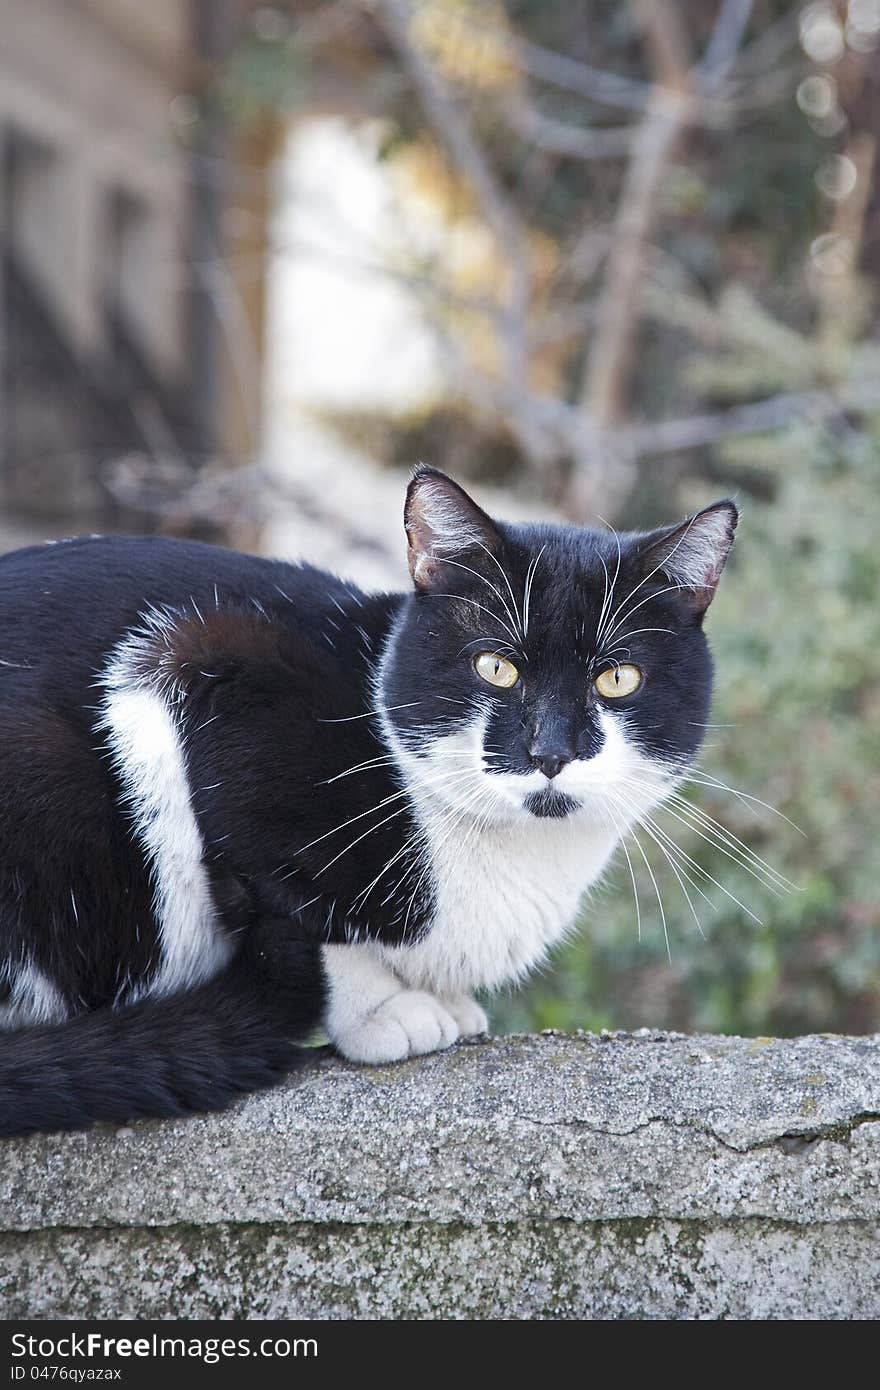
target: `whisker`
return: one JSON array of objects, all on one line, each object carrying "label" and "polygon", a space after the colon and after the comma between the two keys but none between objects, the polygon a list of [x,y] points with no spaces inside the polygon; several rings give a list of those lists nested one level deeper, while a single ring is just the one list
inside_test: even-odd
[{"label": "whisker", "polygon": [[667,634],[675,637],[680,636],[672,630],[664,627],[642,627],[644,628],[628,631],[622,634],[619,640],[622,642],[636,635],[653,632]]},{"label": "whisker", "polygon": [[[328,778],[312,784],[316,786],[328,785],[364,770],[377,770],[383,766],[398,767],[397,758],[392,754],[377,756],[352,766]],[[445,761],[462,759],[473,760],[474,754],[468,751],[444,750],[435,750],[431,758]],[[494,753],[486,756],[495,757]]]},{"label": "whisker", "polygon": [[684,721],[691,726],[705,728],[735,728],[739,726],[734,723],[712,723],[704,721]]},{"label": "whisker", "polygon": [[[500,590],[483,575],[470,567],[448,557],[437,557],[442,563],[452,565],[461,569],[485,583],[497,597],[502,605],[507,618],[515,629],[518,625],[518,616],[511,612],[509,605]],[[487,555],[492,553],[487,550]]]},{"label": "whisker", "polygon": [[337,718],[318,718],[316,722],[327,723],[351,722],[396,710],[414,707],[424,702],[419,700],[391,706],[378,707],[357,715]]},{"label": "whisker", "polygon": [[[666,554],[661,562],[634,587],[618,606],[611,618],[612,623],[617,616],[629,601],[655,574],[661,572],[680,546],[686,540],[690,530],[696,519],[694,515],[690,520],[675,546]],[[677,584],[669,587],[680,591],[681,586]],[[659,595],[653,595],[649,597],[656,597]]]},{"label": "whisker", "polygon": [[[416,830],[386,863],[372,881],[353,901],[353,906],[362,908],[367,897],[388,869],[422,838],[426,838],[428,831],[419,825]],[[465,813],[474,802],[487,794],[487,788],[482,783],[473,789],[464,806],[457,804],[442,809],[432,827],[434,829],[441,828],[455,818],[462,819]],[[383,901],[383,905],[388,902],[393,895],[400,887],[409,871],[409,867],[391,888]],[[417,893],[422,880],[420,879],[414,892]]]},{"label": "whisker", "polygon": [[[441,819],[440,826],[446,826],[445,833],[439,842],[435,842],[435,848],[446,842],[452,832],[464,818],[471,806],[481,799],[486,790],[481,786],[473,791],[462,806],[454,808],[453,817],[450,824],[448,820]],[[411,911],[421,886],[426,876],[431,871],[433,855],[425,854],[426,861],[410,897],[403,923],[403,932],[406,933]],[[429,847],[431,842],[429,837],[428,841]]]},{"label": "whisker", "polygon": [[620,846],[625,856],[631,879],[633,890],[637,922],[637,939],[640,943],[642,938],[641,927],[641,914],[635,876],[630,856],[625,843],[624,832],[610,807],[607,807],[614,828],[618,836]]},{"label": "whisker", "polygon": [[[410,789],[405,787],[383,798],[378,803],[355,815],[297,849],[294,854],[300,855],[312,847],[366,816],[374,813],[393,801],[410,794]],[[431,783],[451,779],[460,775],[459,771],[457,770],[438,774]]]},{"label": "whisker", "polygon": [[631,607],[614,625],[610,627],[604,636],[606,641],[615,635],[623,624],[627,620],[644,605],[657,599],[665,594],[673,592],[680,592],[682,586],[678,584],[673,584],[664,587],[654,593],[648,594],[636,604]]},{"label": "whisker", "polygon": [[[674,860],[661,840],[655,832],[656,826],[649,816],[644,816],[637,821],[657,845],[675,875],[701,936],[705,940],[705,933],[678,868]],[[696,886],[688,875],[688,880],[696,889]]]},{"label": "whisker", "polygon": [[797,885],[780,873],[732,832],[701,808],[695,806],[678,793],[672,793],[669,798],[687,815],[695,817],[709,831],[730,842],[746,857],[761,866],[764,871],[775,880],[780,890],[797,891]]},{"label": "whisker", "polygon": [[433,592],[426,596],[433,598],[445,598],[456,601],[470,604],[489,616],[509,633],[515,644],[518,640],[517,634],[498,615],[476,601],[465,596],[455,594]]},{"label": "whisker", "polygon": [[776,808],[758,798],[731,787],[718,779],[700,769],[685,774],[683,780],[725,791],[746,802],[753,802],[768,810],[786,823],[805,838],[808,838],[805,831]]},{"label": "whisker", "polygon": [[465,644],[456,655],[461,656],[470,647],[480,645],[499,654],[506,652],[518,655],[521,648],[505,641],[501,641],[485,635],[481,635]]},{"label": "whisker", "polygon": [[667,923],[660,893],[655,876],[644,850],[634,830],[630,830],[630,834],[638,848],[652,882],[658,902],[667,954],[670,965],[672,964],[672,958]]},{"label": "whisker", "polygon": [[[392,865],[418,843],[419,840],[424,838],[424,830],[418,823],[416,828],[393,855],[389,858],[366,888],[360,891],[352,901],[352,907],[358,911],[362,910],[369,894]],[[400,886],[410,870],[408,865],[402,876],[389,891],[382,905],[386,904]]]},{"label": "whisker", "polygon": [[314,873],[316,878],[324,873],[346,854],[364,839],[395,818],[410,809],[408,803],[397,808],[377,824],[368,828],[341,850],[334,857]]},{"label": "whisker", "polygon": [[[667,793],[662,809],[711,846],[722,853],[735,864],[746,871],[763,887],[780,897],[795,887],[767,863],[718,823],[702,824],[699,819],[701,811],[675,792]],[[642,785],[633,779],[625,779],[627,784],[640,791]],[[675,803],[679,810],[674,809],[670,802]],[[690,818],[686,819],[680,812],[686,813]]]},{"label": "whisker", "polygon": [[523,617],[523,624],[524,636],[527,636],[529,623],[531,595],[535,574],[539,562],[546,548],[546,542],[528,568],[524,586]]},{"label": "whisker", "polygon": [[606,608],[606,599],[604,599],[602,608],[597,626],[596,645],[603,639],[605,622],[610,613],[610,606],[612,602],[617,580],[620,572],[622,557],[622,552],[619,535],[615,528],[601,517],[599,519],[611,530],[614,535],[617,547],[617,562],[614,577],[608,589],[608,575],[603,556],[599,556],[606,579],[606,587],[607,609]]},{"label": "whisker", "polygon": [[[610,586],[610,579],[603,555],[599,554],[598,559],[603,568],[604,580],[604,586],[603,599],[597,624],[596,635],[595,639],[597,643],[601,640],[602,630],[604,619],[609,598]],[[582,624],[581,633],[583,637],[584,628]]]},{"label": "whisker", "polygon": [[514,591],[508,575],[506,571],[492,551],[482,542],[478,542],[479,547],[483,550],[496,566],[501,574],[508,590],[516,619],[514,626],[518,625],[521,634],[524,638],[526,634],[526,628],[524,620],[525,614],[521,617],[518,611]]},{"label": "whisker", "polygon": [[[677,844],[669,835],[653,822],[656,829],[663,835],[679,856],[687,862],[695,872],[710,882],[735,903],[758,925],[763,927],[764,923],[760,918],[712,875],[697,861]],[[639,824],[644,824],[640,819]]]}]

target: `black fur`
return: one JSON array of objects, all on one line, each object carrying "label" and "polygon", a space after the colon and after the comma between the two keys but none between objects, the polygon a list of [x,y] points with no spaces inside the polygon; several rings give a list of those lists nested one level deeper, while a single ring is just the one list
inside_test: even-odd
[{"label": "black fur", "polygon": [[158,1000],[147,999],[123,1009],[79,1014],[63,1025],[18,1031],[4,1040],[0,1070],[0,1138],[34,1131],[79,1129],[95,1121],[122,1123],[139,1117],[176,1116],[224,1108],[241,1095],[276,1083],[310,1055],[294,1041],[308,1036],[319,1022],[323,980],[317,947],[290,939],[288,924],[262,920],[247,937],[239,957],[218,977],[195,990]]},{"label": "black fur", "polygon": [[[325,992],[319,944],[369,937],[405,943],[429,929],[433,888],[420,863],[414,816],[382,732],[383,716],[413,751],[488,709],[487,747],[499,754],[498,770],[529,771],[543,751],[589,758],[601,744],[593,675],[615,658],[640,665],[645,685],[626,701],[631,728],[644,749],[660,759],[688,761],[699,746],[711,688],[711,662],[700,625],[718,573],[686,588],[670,586],[668,556],[678,531],[623,536],[572,527],[514,526],[492,521],[443,475],[422,469],[411,486],[406,514],[416,593],[368,596],[328,574],[188,542],[110,537],[35,547],[0,558],[0,1013],[11,1001],[10,981],[27,961],[58,991],[69,1021],[0,1035],[0,1135],[221,1108],[242,1093],[274,1082],[304,1054],[298,1047],[321,1021]],[[237,953],[217,978],[177,996],[128,1002],[149,986],[161,958],[151,876],[101,724],[102,675],[117,644],[139,630],[130,668],[160,680],[179,721],[192,804],[205,849],[213,906]],[[616,573],[621,596],[644,581],[635,629],[625,654],[596,646],[595,634],[609,574]],[[424,489],[438,489],[478,538],[452,554],[434,541]],[[505,644],[524,676],[513,690],[491,689],[475,673],[473,655]],[[513,642],[491,584],[520,606],[532,568],[529,634]],[[534,816],[569,815],[568,798],[551,790],[529,799]],[[367,894],[363,890],[390,860],[396,871]]]}]

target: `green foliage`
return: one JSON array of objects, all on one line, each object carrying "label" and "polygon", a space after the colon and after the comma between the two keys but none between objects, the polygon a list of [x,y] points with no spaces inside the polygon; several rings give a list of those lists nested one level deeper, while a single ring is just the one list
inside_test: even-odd
[{"label": "green foliage", "polygon": [[[690,786],[687,795],[797,886],[779,898],[665,811],[658,820],[681,846],[764,923],[758,926],[737,903],[708,885],[714,912],[689,888],[706,935],[702,940],[672,870],[640,831],[666,909],[672,960],[669,964],[655,895],[637,850],[630,848],[641,903],[642,939],[638,941],[632,885],[622,853],[606,886],[585,911],[579,934],[545,976],[500,1012],[503,1026],[667,1027],[758,1034],[815,1031],[865,1032],[880,1028],[880,901],[877,890],[877,849],[880,837],[880,495],[877,485],[880,421],[872,431],[835,438],[804,426],[761,445],[762,462],[772,458],[777,490],[772,503],[746,502],[733,558],[707,621],[717,665],[717,697],[701,765],[711,776],[777,808],[788,820],[719,788]],[[750,452],[747,442],[727,450],[730,463],[741,465]]]}]

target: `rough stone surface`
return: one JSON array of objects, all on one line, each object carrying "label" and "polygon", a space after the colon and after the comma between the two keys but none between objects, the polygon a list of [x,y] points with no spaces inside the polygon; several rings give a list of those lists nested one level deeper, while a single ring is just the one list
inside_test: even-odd
[{"label": "rough stone surface", "polygon": [[226,1115],[8,1142],[0,1148],[0,1316],[440,1317],[444,1318],[695,1317],[870,1318],[880,1315],[880,1038],[811,1037],[788,1040],[640,1034],[515,1037],[460,1044],[449,1053],[380,1068],[360,1068],[321,1056],[283,1088],[250,1099]]}]

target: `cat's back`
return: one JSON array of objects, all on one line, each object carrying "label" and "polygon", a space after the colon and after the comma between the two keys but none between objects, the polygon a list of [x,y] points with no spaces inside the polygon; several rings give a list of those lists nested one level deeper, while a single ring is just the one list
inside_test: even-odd
[{"label": "cat's back", "polygon": [[339,605],[359,603],[357,592],[333,575],[307,566],[268,559],[194,541],[115,535],[77,538],[30,547],[0,556],[0,662],[8,678],[7,687],[31,688],[42,673],[78,686],[98,668],[116,644],[153,613],[186,608],[203,613],[236,607],[253,612],[316,640]]},{"label": "cat's back", "polygon": [[0,555],[0,621],[14,629],[26,621],[39,631],[65,619],[79,620],[93,630],[103,621],[131,622],[152,607],[175,606],[192,599],[218,606],[222,603],[292,603],[305,619],[326,607],[336,593],[348,594],[351,590],[337,577],[307,565],[286,563],[195,541],[119,535],[74,538],[30,547]]}]

